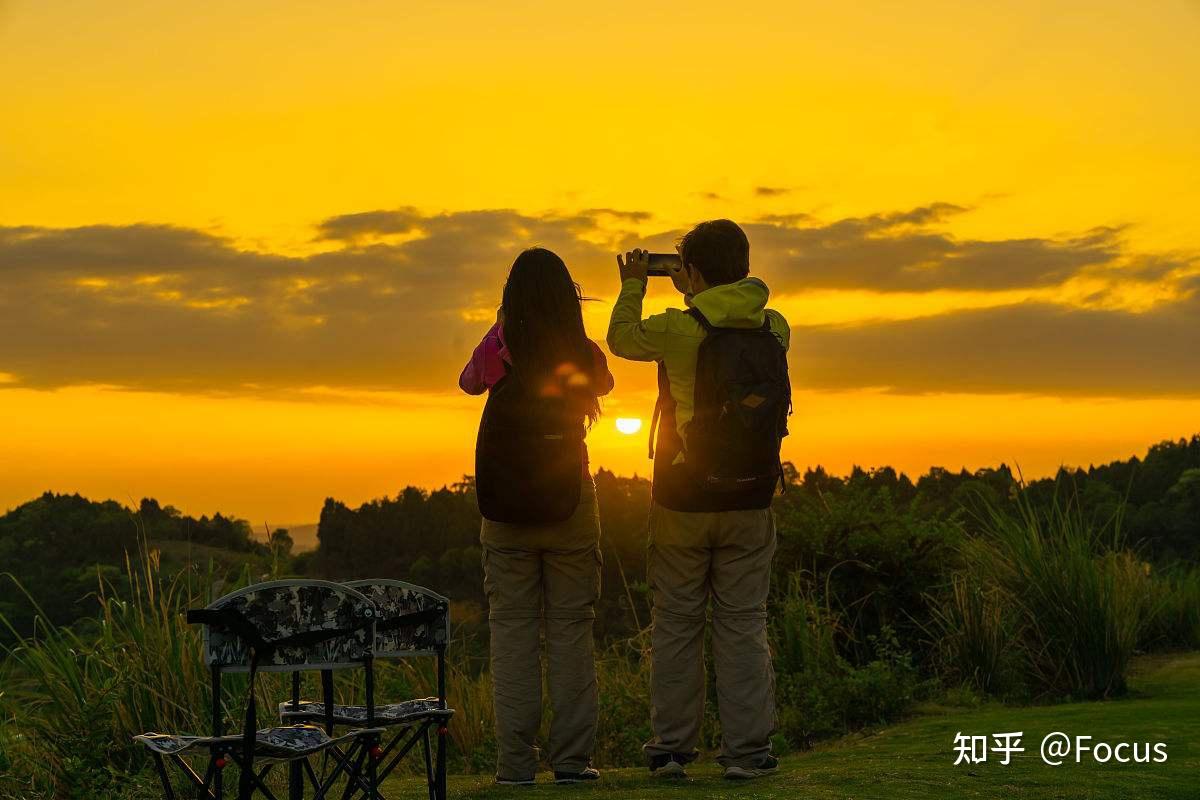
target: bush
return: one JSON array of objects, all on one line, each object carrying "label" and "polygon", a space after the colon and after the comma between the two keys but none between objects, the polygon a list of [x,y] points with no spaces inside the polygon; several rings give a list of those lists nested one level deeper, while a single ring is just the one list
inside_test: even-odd
[{"label": "bush", "polygon": [[[1023,498],[1018,500],[1015,513],[989,504],[981,522],[981,537],[964,550],[984,590],[999,592],[994,598],[1012,610],[1014,636],[1035,687],[1042,692],[1096,698],[1124,693],[1129,663],[1145,628],[1156,612],[1150,587],[1149,566],[1122,547],[1119,514],[1101,525],[1088,521],[1074,501],[1063,503],[1057,497],[1041,512]],[[975,640],[972,646],[990,651],[990,644]],[[963,636],[983,636],[991,634],[972,634],[964,629]]]},{"label": "bush", "polygon": [[938,666],[945,677],[962,685],[988,693],[1001,694],[1013,689],[1020,681],[1020,664],[1015,664],[1014,651],[1010,646],[1012,640],[1019,637],[1015,621],[1003,592],[998,587],[985,585],[977,574],[961,573],[952,577],[950,589],[940,602],[931,599],[934,638],[938,656]]},{"label": "bush", "polygon": [[1193,567],[1170,570],[1156,576],[1152,584],[1154,595],[1150,602],[1158,610],[1143,633],[1143,646],[1148,649],[1161,648],[1200,648],[1200,569]]},{"label": "bush", "polygon": [[888,482],[878,486],[880,475],[859,472],[848,481],[820,489],[806,487],[816,479],[806,475],[806,486],[782,495],[776,503],[779,543],[775,564],[775,586],[787,587],[795,573],[804,573],[824,609],[837,612],[841,627],[837,633],[839,651],[854,664],[865,664],[876,657],[869,637],[882,635],[885,627],[907,643],[915,643],[930,619],[926,596],[931,587],[945,582],[948,570],[954,566],[962,533],[956,518],[924,517],[893,495],[901,489]]},{"label": "bush", "polygon": [[897,719],[909,709],[921,686],[918,671],[890,628],[886,626],[879,635],[868,635],[865,642],[874,656],[862,666],[855,666],[837,652],[837,642],[844,632],[839,613],[817,603],[808,577],[796,572],[789,579],[788,588],[776,604],[770,625],[775,658],[779,732],[790,747],[807,748],[816,740],[836,736],[866,726]]}]

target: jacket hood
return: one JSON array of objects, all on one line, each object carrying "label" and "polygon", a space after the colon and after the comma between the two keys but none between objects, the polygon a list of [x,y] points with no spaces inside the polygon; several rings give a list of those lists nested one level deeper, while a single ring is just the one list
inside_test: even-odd
[{"label": "jacket hood", "polygon": [[760,327],[765,320],[764,312],[769,296],[769,289],[761,279],[747,277],[735,283],[719,285],[703,291],[693,296],[688,304],[698,308],[710,324],[716,327],[751,328]]}]

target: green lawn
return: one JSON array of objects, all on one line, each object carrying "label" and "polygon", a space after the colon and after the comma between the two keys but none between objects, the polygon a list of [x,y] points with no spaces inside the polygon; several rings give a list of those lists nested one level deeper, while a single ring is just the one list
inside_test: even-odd
[{"label": "green lawn", "polygon": [[[1140,661],[1129,698],[1114,701],[1020,708],[991,706],[969,711],[930,711],[908,722],[783,759],[780,774],[749,784],[727,784],[712,760],[702,759],[688,783],[665,783],[651,779],[644,769],[606,770],[600,785],[556,787],[543,772],[538,787],[501,789],[491,785],[490,776],[452,776],[451,798],[548,798],[564,795],[609,798],[850,798],[857,800],[925,800],[929,798],[1108,798],[1124,800],[1131,798],[1200,798],[1200,653]],[[1037,750],[1043,736],[1053,731],[1092,736],[1094,741],[1166,742],[1169,761],[1160,764],[1072,763],[1055,768],[1041,762]],[[1026,752],[1014,756],[1008,767],[992,762],[954,767],[954,737],[959,730],[969,735],[1021,731]],[[423,782],[406,779],[389,782],[384,793],[390,800],[427,798]]]}]

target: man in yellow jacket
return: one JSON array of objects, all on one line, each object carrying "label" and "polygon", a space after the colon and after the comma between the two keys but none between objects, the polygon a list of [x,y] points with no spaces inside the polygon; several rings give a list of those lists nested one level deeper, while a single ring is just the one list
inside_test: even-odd
[{"label": "man in yellow jacket", "polygon": [[[661,419],[655,458],[647,569],[653,600],[651,714],[653,737],[644,747],[653,774],[680,778],[696,755],[705,694],[703,644],[708,605],[711,599],[718,708],[723,732],[719,761],[730,779],[755,778],[775,771],[778,762],[770,752],[769,738],[774,726],[774,681],[766,630],[766,605],[775,539],[774,519],[770,507],[774,486],[730,506],[727,497],[703,491],[682,467],[687,455],[686,431],[693,414],[698,349],[707,331],[691,313],[676,308],[642,319],[648,261],[647,254],[637,249],[618,259],[622,282],[606,337],[611,352],[621,358],[658,363]],[[688,308],[698,310],[713,328],[769,329],[786,351],[790,330],[782,314],[766,308],[769,290],[761,280],[749,277],[749,243],[741,228],[727,219],[703,222],[682,238],[678,247],[682,265],[670,273]]]}]

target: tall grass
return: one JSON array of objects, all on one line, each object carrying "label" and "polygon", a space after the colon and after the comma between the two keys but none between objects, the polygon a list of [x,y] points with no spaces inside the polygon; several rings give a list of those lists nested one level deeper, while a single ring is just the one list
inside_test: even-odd
[{"label": "tall grass", "polygon": [[12,679],[1,702],[6,715],[21,732],[25,746],[14,748],[13,759],[30,777],[31,784],[49,786],[55,793],[76,795],[105,788],[105,776],[122,775],[136,769],[140,756],[130,743],[131,736],[149,730],[204,731],[202,716],[208,707],[209,689],[197,635],[186,624],[179,610],[200,599],[196,596],[198,581],[184,571],[166,583],[160,579],[156,554],[145,550],[137,563],[126,562],[127,591],[120,600],[102,580],[98,586],[99,617],[76,628],[50,626],[39,620],[31,637],[20,639],[8,656]]},{"label": "tall grass", "polygon": [[830,671],[837,660],[836,637],[846,635],[842,628],[839,615],[828,606],[818,601],[807,572],[797,571],[790,575],[787,587],[778,599],[771,620],[771,632],[777,669],[784,673],[801,673],[807,671]]},{"label": "tall grass", "polygon": [[931,603],[937,650],[943,672],[984,692],[996,692],[1002,688],[1006,663],[1010,660],[1010,642],[1020,634],[1012,629],[1011,615],[1005,612],[1006,596],[997,587],[984,585],[977,575],[959,574],[953,576],[948,597],[941,603]]},{"label": "tall grass", "polygon": [[1154,583],[1154,602],[1158,610],[1143,636],[1146,648],[1200,648],[1200,567],[1175,567],[1159,575]]},{"label": "tall grass", "polygon": [[[210,729],[211,686],[198,631],[185,622],[184,609],[206,605],[215,595],[252,581],[248,566],[231,582],[218,575],[210,562],[204,571],[191,564],[169,577],[163,577],[157,551],[143,545],[138,555],[126,558],[124,579],[120,587],[97,574],[97,616],[70,627],[49,625],[33,597],[26,597],[39,613],[32,634],[24,638],[0,616],[18,642],[8,649],[6,667],[10,674],[0,701],[0,718],[19,738],[9,735],[8,757],[14,774],[22,775],[30,790],[61,796],[113,795],[148,762],[143,749],[132,744],[132,736],[148,731],[203,733]],[[245,695],[245,676],[234,676],[223,684],[223,707],[236,714]],[[283,684],[279,676],[271,676],[259,684],[260,699],[269,708]],[[15,576],[6,577],[23,593]]]},{"label": "tall grass", "polygon": [[1046,511],[1037,511],[1025,497],[1019,495],[1015,510],[988,504],[981,518],[981,537],[968,546],[968,561],[983,584],[981,594],[964,596],[963,632],[985,666],[994,662],[996,629],[1002,629],[995,609],[986,606],[994,600],[1012,619],[1013,644],[1020,647],[1035,686],[1040,691],[1094,698],[1124,693],[1128,666],[1145,629],[1157,611],[1150,585],[1149,566],[1122,545],[1120,512],[1100,524],[1087,519],[1074,498],[1055,498]]}]

